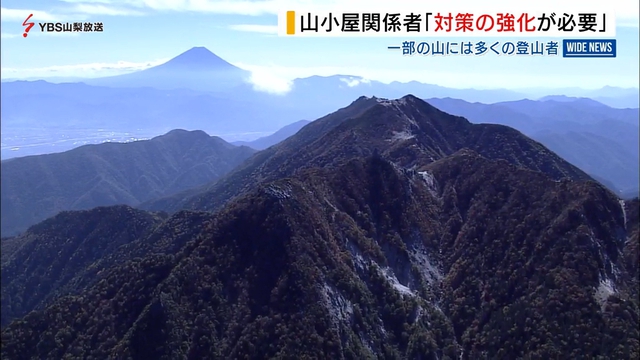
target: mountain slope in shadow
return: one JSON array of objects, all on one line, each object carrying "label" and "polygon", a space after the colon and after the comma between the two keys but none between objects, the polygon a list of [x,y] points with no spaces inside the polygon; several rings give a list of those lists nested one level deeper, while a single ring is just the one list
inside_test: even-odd
[{"label": "mountain slope in shadow", "polygon": [[135,205],[151,199],[175,193],[215,180],[238,165],[255,152],[251,148],[234,146],[217,137],[212,137],[201,131],[175,130],[153,139],[129,143],[105,143],[97,145],[87,145],[62,153],[24,157],[2,162],[1,202],[2,236],[14,235],[32,225],[64,210],[80,210],[100,206],[120,204]]}]

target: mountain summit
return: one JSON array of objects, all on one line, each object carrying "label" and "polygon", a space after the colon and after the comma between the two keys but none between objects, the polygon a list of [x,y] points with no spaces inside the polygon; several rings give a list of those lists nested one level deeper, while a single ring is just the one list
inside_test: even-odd
[{"label": "mountain summit", "polygon": [[202,71],[223,70],[234,71],[241,70],[218,56],[205,47],[193,47],[168,61],[155,67],[156,70],[163,69],[197,71]]},{"label": "mountain summit", "polygon": [[317,167],[322,168],[335,166],[352,159],[373,155],[376,151],[400,167],[414,169],[450,155],[464,148],[468,148],[489,159],[506,161],[516,166],[543,173],[552,179],[593,180],[588,175],[516,130],[505,126],[489,124],[473,124],[464,118],[445,113],[413,95],[408,95],[394,100],[373,97],[360,97],[348,106],[309,124],[282,142],[263,151],[206,188],[196,192],[192,189],[166,199],[160,199],[140,205],[145,209],[152,210],[174,211],[185,209],[213,211],[222,207],[227,201],[253,187],[255,183],[289,176],[304,168]]},{"label": "mountain summit", "polygon": [[86,84],[116,87],[151,87],[159,89],[175,89],[182,88],[205,91],[219,91],[231,89],[240,86],[249,80],[251,73],[232,65],[204,47],[194,47],[164,63],[147,69],[127,74],[102,78],[87,80]]}]

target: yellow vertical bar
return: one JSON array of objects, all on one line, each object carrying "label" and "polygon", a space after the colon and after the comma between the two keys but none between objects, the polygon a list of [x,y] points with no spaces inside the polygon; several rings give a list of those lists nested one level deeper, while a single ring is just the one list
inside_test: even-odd
[{"label": "yellow vertical bar", "polygon": [[287,23],[287,35],[294,35],[295,33],[295,11],[287,11],[286,21]]}]

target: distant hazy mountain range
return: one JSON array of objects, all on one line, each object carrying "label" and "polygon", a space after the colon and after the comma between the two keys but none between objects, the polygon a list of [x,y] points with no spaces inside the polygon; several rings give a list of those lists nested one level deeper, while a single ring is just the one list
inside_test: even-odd
[{"label": "distant hazy mountain range", "polygon": [[239,146],[247,146],[257,150],[261,150],[265,149],[282,141],[298,132],[301,128],[310,123],[311,121],[306,120],[302,120],[288,125],[282,128],[271,135],[259,138],[255,140],[251,141],[242,141],[232,142],[232,144]]},{"label": "distant hazy mountain range", "polygon": [[[638,199],[624,202],[573,165],[515,129],[495,124],[473,124],[461,117],[448,114],[411,95],[394,100],[362,97],[343,108],[308,124],[283,141],[250,157],[234,170],[204,186],[148,204],[167,212],[149,212],[122,205],[59,213],[16,237],[2,239],[2,359],[94,358],[99,359],[301,359],[515,359],[520,358],[565,359],[592,358],[635,359],[640,352],[638,270]],[[170,142],[154,140],[120,146],[126,150],[135,146],[171,148]],[[218,141],[203,134],[178,134],[201,137],[203,143]],[[190,136],[183,144],[196,143]]]},{"label": "distant hazy mountain range", "polygon": [[[130,74],[94,79],[86,79],[81,83],[54,84],[41,81],[2,82],[2,130],[9,133],[15,129],[35,126],[56,129],[61,127],[100,128],[122,131],[154,130],[159,134],[175,128],[198,129],[215,135],[252,132],[270,132],[302,119],[316,119],[360,96],[375,96],[394,99],[410,92],[422,98],[455,98],[470,102],[490,103],[522,100],[533,95],[507,90],[454,89],[415,82],[386,84],[346,75],[324,77],[316,76],[293,80],[291,91],[283,95],[274,95],[254,90],[253,85],[248,83],[249,73],[230,64],[204,48],[194,48],[163,64]],[[605,88],[600,91],[590,91],[591,97],[636,96],[636,102],[625,105],[637,108],[638,90]]]},{"label": "distant hazy mountain range", "polygon": [[537,101],[525,100],[492,104],[469,103],[461,100],[449,99],[427,99],[429,103],[447,112],[465,117],[476,123],[496,123],[513,127],[540,142],[564,158],[588,173],[605,180],[617,192],[637,192],[639,182],[640,160],[638,153],[640,145],[639,136],[639,116],[638,109],[614,109],[590,99],[580,98],[556,100]]},{"label": "distant hazy mountain range", "polygon": [[[556,89],[555,94],[564,94],[566,95],[545,96],[542,98],[553,98],[555,101],[567,96],[574,97],[586,97],[615,108],[638,108],[639,106],[640,99],[637,88],[621,88],[606,86],[597,90],[587,90],[575,88],[563,89]],[[544,90],[538,90],[532,93],[544,94],[549,92]]]},{"label": "distant hazy mountain range", "polygon": [[455,89],[414,81],[406,83],[394,82],[387,84],[347,74],[324,77],[318,76],[296,79],[292,82],[292,89],[286,96],[270,95],[254,91],[250,81],[251,73],[235,66],[222,59],[204,47],[194,47],[163,64],[132,73],[108,77],[84,79],[80,78],[51,78],[51,82],[83,82],[90,85],[129,88],[149,87],[166,90],[185,89],[214,92],[218,95],[228,94],[259,99],[263,101],[277,101],[290,105],[303,104],[321,113],[308,113],[308,118],[315,118],[330,111],[337,105],[345,105],[345,99],[352,99],[361,96],[374,96],[392,98],[411,93],[423,97],[451,97],[473,102],[493,103],[503,101],[519,100],[525,98],[535,99],[547,96],[565,96],[588,97],[613,107],[626,108],[639,108],[639,90],[635,88],[626,88],[606,87],[595,90],[588,90],[577,88],[549,89],[522,89],[517,91],[502,89],[489,90],[467,89]]},{"label": "distant hazy mountain range", "polygon": [[201,131],[174,130],[165,135],[148,140],[125,144],[113,143],[83,146],[67,152],[11,159],[1,162],[1,222],[2,236],[14,235],[32,225],[65,210],[79,210],[102,206],[121,204],[134,205],[156,198],[172,194],[210,182],[227,173],[255,152],[251,148],[234,146],[219,138],[211,137]]},{"label": "distant hazy mountain range", "polygon": [[[54,84],[42,81],[2,82],[2,157],[21,156],[21,147],[27,147],[31,153],[67,150],[73,144],[59,139],[71,128],[82,143],[82,131],[94,142],[101,141],[96,129],[104,130],[101,134],[112,132],[129,133],[134,137],[149,133],[160,134],[176,128],[204,131],[235,142],[249,133],[269,133],[282,128],[278,133],[250,142],[240,142],[259,150],[274,144],[295,133],[303,124],[300,119],[315,119],[346,105],[353,99],[362,95],[395,98],[411,93],[450,113],[463,116],[475,123],[504,124],[515,128],[537,140],[617,191],[635,193],[638,187],[638,90],[607,87],[597,90],[557,89],[566,94],[548,93],[543,89],[529,89],[520,91],[500,90],[454,89],[415,82],[385,84],[347,75],[324,77],[315,76],[294,80],[291,91],[281,96],[256,91],[249,82],[250,73],[234,66],[202,47],[191,49],[163,64],[135,73],[96,79],[85,79],[83,83],[68,83]],[[635,106],[627,109],[613,108],[593,99],[615,106]],[[569,97],[568,93],[587,97]],[[624,99],[636,99],[623,105]]]}]

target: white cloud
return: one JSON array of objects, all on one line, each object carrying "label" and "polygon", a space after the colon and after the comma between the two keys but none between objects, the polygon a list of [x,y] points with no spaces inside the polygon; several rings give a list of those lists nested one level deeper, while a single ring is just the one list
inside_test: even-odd
[{"label": "white cloud", "polygon": [[371,83],[369,79],[360,78],[356,77],[350,77],[348,78],[340,78],[340,81],[344,82],[349,87],[353,87],[357,86],[361,84],[366,84]]},{"label": "white cloud", "polygon": [[246,24],[239,24],[237,25],[233,25],[229,26],[230,29],[238,31],[248,32],[252,32],[268,34],[278,34],[278,29],[277,25],[268,25]]},{"label": "white cloud", "polygon": [[2,33],[1,32],[0,37],[4,39],[13,38],[15,38],[22,37],[18,34]]},{"label": "white cloud", "polygon": [[107,6],[100,4],[91,4],[81,3],[73,7],[73,11],[79,13],[93,15],[121,16],[140,16],[146,13],[137,10],[125,8],[113,7]]},{"label": "white cloud", "polygon": [[292,82],[285,78],[279,77],[274,75],[268,71],[254,70],[251,77],[250,82],[252,83],[254,90],[274,94],[283,95],[289,92],[291,89]]},{"label": "white cloud", "polygon": [[275,94],[285,94],[291,90],[293,84],[293,80],[297,78],[307,77],[316,75],[323,76],[329,76],[342,73],[345,74],[356,74],[351,72],[346,71],[356,70],[336,67],[291,67],[271,65],[267,66],[254,65],[242,63],[235,63],[234,65],[246,70],[251,71],[252,75],[251,80],[255,90]]},{"label": "white cloud", "polygon": [[[284,84],[288,84],[288,90],[292,89],[292,80],[312,76],[334,76],[338,74],[351,75],[351,77],[342,76],[341,80],[348,84],[355,84],[354,78],[358,80],[358,84],[365,84],[374,81],[389,83],[394,81],[405,82],[415,81],[454,88],[513,88],[515,84],[542,84],[546,87],[566,87],[576,83],[584,83],[584,75],[568,75],[560,77],[553,74],[542,76],[537,73],[526,72],[522,73],[480,72],[469,69],[461,71],[446,70],[416,72],[415,69],[399,67],[382,68],[357,66],[343,67],[300,67],[235,63],[234,65],[250,71],[255,74],[254,85],[259,82],[261,91],[284,92]],[[602,74],[591,77],[594,88],[607,85],[626,87],[637,87],[637,80],[631,80],[627,77],[613,77],[609,74],[603,73]],[[478,84],[491,84],[482,86]]]},{"label": "white cloud", "polygon": [[29,21],[57,21],[59,17],[50,13],[45,11],[26,9],[11,9],[2,7],[0,10],[0,18],[2,22],[24,22],[27,17],[31,14],[34,16]]},{"label": "white cloud", "polygon": [[338,74],[346,74],[369,79],[375,78],[377,77],[369,77],[370,73],[378,71],[376,68],[372,71],[363,70],[363,67],[347,67],[325,66],[311,66],[307,67],[303,66],[299,67],[271,65],[256,65],[244,63],[234,63],[234,65],[254,73],[265,74],[269,74],[273,78],[281,79],[279,81],[290,81],[297,78],[307,77],[316,75],[319,76],[332,76]]}]

